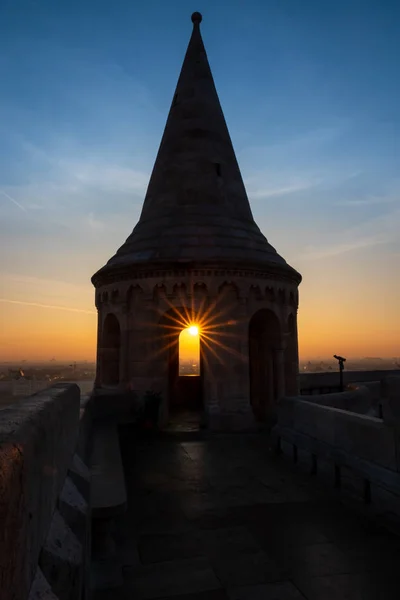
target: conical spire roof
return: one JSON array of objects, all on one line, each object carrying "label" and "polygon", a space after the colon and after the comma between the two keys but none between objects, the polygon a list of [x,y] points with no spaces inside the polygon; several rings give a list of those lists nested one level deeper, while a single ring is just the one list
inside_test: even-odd
[{"label": "conical spire roof", "polygon": [[233,263],[237,266],[250,263],[256,266],[274,266],[291,272],[295,278],[300,277],[271,246],[254,221],[233,147],[214,83],[200,31],[201,14],[192,14],[193,29],[148,187],[139,221],[125,243],[100,271],[94,277],[112,270],[144,266],[148,264],[182,263],[187,264]]}]

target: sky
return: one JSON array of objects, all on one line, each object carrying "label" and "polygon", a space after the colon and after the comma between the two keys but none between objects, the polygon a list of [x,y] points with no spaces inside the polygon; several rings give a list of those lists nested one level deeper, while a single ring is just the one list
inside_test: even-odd
[{"label": "sky", "polygon": [[137,222],[192,27],[190,16],[195,9],[203,13],[202,35],[256,222],[278,252],[304,276],[300,287],[299,338],[300,358],[325,357],[337,353],[346,356],[400,356],[400,136],[400,82],[398,60],[400,53],[400,3],[387,0],[230,0],[116,1],[2,0],[0,7],[0,272],[0,360],[65,358],[79,360],[95,358],[97,320],[91,276],[117,251]]}]

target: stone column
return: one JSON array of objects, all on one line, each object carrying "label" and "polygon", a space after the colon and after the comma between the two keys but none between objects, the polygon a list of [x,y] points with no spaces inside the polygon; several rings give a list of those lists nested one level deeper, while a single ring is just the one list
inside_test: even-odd
[{"label": "stone column", "polygon": [[276,396],[275,401],[279,401],[285,394],[285,374],[284,351],[284,346],[285,345],[281,344],[274,349],[275,375],[277,384],[276,387]]},{"label": "stone column", "polygon": [[120,320],[120,384],[119,388],[125,391],[129,382],[128,366],[129,356],[129,317],[126,305],[121,311]]},{"label": "stone column", "polygon": [[218,394],[218,387],[215,363],[216,359],[212,352],[208,349],[204,342],[201,347],[202,356],[201,367],[203,370],[202,378],[203,390],[203,403],[206,421],[212,427],[216,420],[218,420],[220,411],[220,404]]},{"label": "stone column", "polygon": [[297,315],[297,311],[296,309],[294,325],[295,323],[294,336],[294,354],[293,375],[293,383],[294,387],[293,391],[295,395],[300,395],[299,376],[299,362],[298,339],[298,334]]},{"label": "stone column", "polygon": [[102,355],[102,317],[100,307],[97,307],[97,338],[96,361],[96,374],[94,384],[94,389],[101,387],[101,383]]}]

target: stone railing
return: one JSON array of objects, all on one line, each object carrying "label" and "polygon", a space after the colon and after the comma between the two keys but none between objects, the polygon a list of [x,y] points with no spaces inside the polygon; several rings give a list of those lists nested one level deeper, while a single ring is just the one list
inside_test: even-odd
[{"label": "stone railing", "polygon": [[19,401],[0,412],[0,595],[2,600],[31,600],[41,598],[68,600],[88,599],[90,591],[89,576],[91,519],[90,514],[90,474],[85,462],[87,423],[84,418],[84,410],[80,406],[80,390],[76,384],[58,384],[27,398]]},{"label": "stone railing", "polygon": [[382,382],[381,396],[383,419],[309,401],[303,396],[292,398],[284,398],[279,402],[277,423],[272,432],[272,443],[275,450],[287,456],[301,468],[311,474],[319,477],[330,485],[368,505],[368,509],[387,523],[400,524],[400,377],[390,377]]},{"label": "stone railing", "polygon": [[[344,392],[339,392],[323,394],[313,394],[309,396],[301,396],[302,400],[322,406],[327,406],[353,412],[360,414],[367,414],[370,416],[380,416],[379,400],[370,388],[370,384],[349,384],[347,388]],[[380,387],[380,383],[376,382]]]},{"label": "stone railing", "polygon": [[[315,373],[301,372],[299,375],[299,387],[301,395],[326,394],[331,393],[340,392],[339,371],[327,371],[329,372]],[[343,373],[343,382],[345,388],[354,383],[363,384],[370,382],[377,382],[389,376],[399,376],[400,370],[386,370],[364,371],[350,371],[345,369]]]}]

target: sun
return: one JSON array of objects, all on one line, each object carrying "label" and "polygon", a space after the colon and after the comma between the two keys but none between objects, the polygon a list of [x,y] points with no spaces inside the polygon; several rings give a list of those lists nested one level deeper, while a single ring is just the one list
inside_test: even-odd
[{"label": "sun", "polygon": [[188,328],[188,332],[193,336],[197,336],[199,333],[199,327],[195,325],[193,325]]}]

